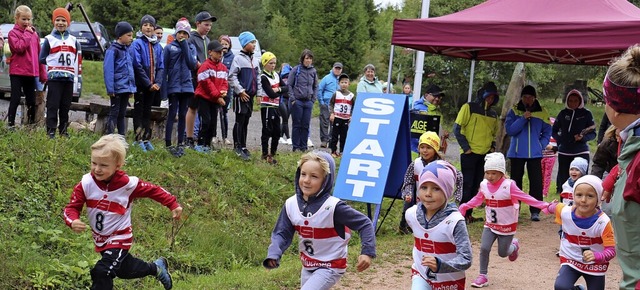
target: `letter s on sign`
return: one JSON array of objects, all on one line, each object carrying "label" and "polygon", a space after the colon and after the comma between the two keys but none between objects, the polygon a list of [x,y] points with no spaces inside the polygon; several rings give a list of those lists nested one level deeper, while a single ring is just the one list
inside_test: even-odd
[{"label": "letter s on sign", "polygon": [[363,101],[364,108],[361,110],[365,113],[373,115],[391,115],[394,111],[394,106],[393,108],[394,101],[390,99],[380,98],[370,98]]}]

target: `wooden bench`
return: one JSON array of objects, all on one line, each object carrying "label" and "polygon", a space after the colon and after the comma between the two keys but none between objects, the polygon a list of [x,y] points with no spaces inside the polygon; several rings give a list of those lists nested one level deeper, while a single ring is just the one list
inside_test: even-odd
[{"label": "wooden bench", "polygon": [[[157,138],[164,139],[164,135],[168,110],[167,108],[152,106],[151,113],[151,126],[153,133],[152,138]],[[98,132],[103,133],[106,127],[107,122],[110,109],[110,105],[95,103],[89,103],[89,112],[97,116],[96,118],[95,131]],[[132,107],[127,107],[125,115],[125,118],[132,118],[134,111]],[[125,122],[125,130],[127,132],[128,122]]]}]

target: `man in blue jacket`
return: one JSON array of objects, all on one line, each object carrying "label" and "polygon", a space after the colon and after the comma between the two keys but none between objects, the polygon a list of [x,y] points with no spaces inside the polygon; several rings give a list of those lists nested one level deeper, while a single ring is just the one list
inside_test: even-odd
[{"label": "man in blue jacket", "polygon": [[329,107],[329,103],[334,93],[339,89],[338,82],[338,77],[342,74],[343,65],[339,62],[334,62],[332,70],[320,81],[317,93],[317,97],[320,108],[320,113],[319,117],[320,129],[321,148],[327,148],[329,142],[331,138],[331,135],[329,131],[331,125],[329,120],[330,114]]},{"label": "man in blue jacket", "polygon": [[[521,92],[521,100],[508,112],[505,123],[506,132],[511,138],[510,146],[507,155],[511,162],[511,177],[520,189],[524,190],[522,182],[524,174],[524,168],[526,163],[529,184],[529,194],[538,200],[542,200],[542,190],[543,186],[541,161],[542,159],[542,152],[549,142],[551,135],[551,127],[548,113],[540,104],[537,99],[537,94],[534,86],[526,85]],[[539,215],[540,209],[534,207],[530,207],[531,219],[534,221],[540,221]]]}]

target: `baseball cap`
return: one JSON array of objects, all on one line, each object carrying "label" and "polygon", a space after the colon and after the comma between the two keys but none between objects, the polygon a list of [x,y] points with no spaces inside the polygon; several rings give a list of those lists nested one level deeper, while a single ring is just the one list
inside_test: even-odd
[{"label": "baseball cap", "polygon": [[336,62],[333,64],[333,68],[343,68],[343,64],[340,62]]},{"label": "baseball cap", "polygon": [[198,22],[209,20],[213,21],[211,22],[216,22],[217,20],[217,18],[216,17],[211,15],[210,13],[206,11],[202,11],[196,15],[195,21]]},{"label": "baseball cap", "polygon": [[223,50],[223,46],[221,44],[218,40],[212,40],[207,46],[207,50],[210,51],[212,51],[219,52]]},{"label": "baseball cap", "polygon": [[428,86],[425,92],[434,96],[444,96],[444,93],[442,89],[438,86],[434,84],[432,84]]}]

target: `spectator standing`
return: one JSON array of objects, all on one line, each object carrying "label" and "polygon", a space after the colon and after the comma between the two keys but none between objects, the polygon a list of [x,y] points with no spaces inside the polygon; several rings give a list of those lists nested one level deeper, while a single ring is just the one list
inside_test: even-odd
[{"label": "spectator standing", "polygon": [[[464,177],[463,182],[463,192],[462,203],[468,202],[472,197],[476,195],[479,186],[484,176],[484,161],[486,153],[495,152],[495,142],[496,136],[499,126],[498,116],[492,106],[498,103],[499,97],[496,85],[492,82],[486,82],[479,91],[475,101],[464,104],[457,115],[453,128],[454,134],[461,148],[461,154],[460,158],[461,166],[461,170]],[[484,220],[481,218],[473,218],[471,208],[464,213],[467,223]]]},{"label": "spectator standing", "polygon": [[117,23],[115,29],[116,41],[107,49],[103,63],[104,80],[107,93],[110,97],[110,109],[108,122],[104,133],[109,134],[113,133],[117,129],[118,134],[125,136],[126,130],[125,116],[129,98],[136,92],[133,58],[129,48],[133,38],[133,27],[127,22],[123,21]]},{"label": "spectator standing", "polygon": [[[195,91],[197,84],[197,69],[207,60],[207,46],[210,41],[207,35],[210,32],[213,22],[217,21],[217,18],[206,11],[202,11],[196,15],[195,19],[196,27],[196,31],[190,31],[189,43],[193,45],[196,50],[197,64],[195,70],[192,71],[193,75],[193,88]],[[199,127],[197,115],[197,106],[198,102],[193,98],[189,101],[186,119],[186,126],[187,146],[192,147],[194,146],[194,141],[197,134],[195,130]],[[217,127],[217,115],[213,117],[213,122]]]},{"label": "spectator standing", "polygon": [[359,93],[363,92],[376,93],[383,93],[383,85],[378,79],[375,74],[375,66],[372,64],[367,64],[363,70],[364,74],[361,78],[359,83],[358,83],[356,92]]},{"label": "spectator standing", "polygon": [[27,107],[27,124],[34,124],[36,111],[35,102],[36,77],[39,77],[41,83],[46,83],[47,79],[47,74],[44,64],[39,63],[40,46],[38,34],[32,24],[32,11],[27,5],[20,5],[15,10],[14,14],[15,24],[12,30],[8,34],[8,40],[11,53],[11,61],[9,65],[9,69],[11,88],[11,97],[8,112],[8,125],[10,129],[14,129],[16,115],[22,94],[24,94]]},{"label": "spectator standing", "polygon": [[52,14],[52,20],[54,28],[50,34],[46,36],[42,46],[39,59],[40,63],[47,65],[48,73],[48,89],[46,106],[47,108],[47,116],[46,121],[47,133],[50,138],[55,138],[56,127],[61,136],[68,136],[67,128],[69,117],[69,110],[72,102],[74,79],[79,72],[79,68],[82,60],[81,55],[81,47],[76,38],[66,30],[71,22],[71,18],[69,12],[63,8],[56,8]]},{"label": "spectator standing", "polygon": [[619,129],[616,129],[615,126],[610,126],[604,133],[603,140],[599,144],[593,157],[593,161],[591,173],[596,176],[602,179],[605,172],[610,173],[613,167],[618,164],[617,160],[620,141]]},{"label": "spectator standing", "polygon": [[308,147],[308,141],[311,115],[317,92],[318,83],[316,70],[313,64],[313,54],[311,50],[305,49],[302,53],[298,65],[293,68],[289,76],[288,83],[290,98],[292,122],[292,146],[293,151],[307,151]]},{"label": "spectator standing", "polygon": [[195,92],[195,96],[198,102],[199,116],[201,119],[201,133],[198,139],[198,145],[193,148],[197,151],[207,153],[214,149],[213,145],[211,144],[214,130],[213,119],[219,107],[215,105],[226,106],[224,99],[228,91],[227,70],[225,65],[221,63],[223,46],[216,40],[209,42],[207,47],[209,58],[202,64],[198,70],[198,84]]},{"label": "spectator standing", "polygon": [[[331,131],[332,135],[329,147],[331,149],[331,153],[334,158],[341,156],[344,150],[346,138],[353,110],[356,100],[356,98],[354,94],[348,90],[350,81],[348,74],[342,74],[338,77],[340,89],[334,93],[329,103],[329,108],[331,112],[330,117],[330,121],[333,125]],[[337,145],[340,141],[340,151],[337,151]]]},{"label": "spectator standing", "polygon": [[[221,106],[219,111],[220,121],[221,139],[217,141],[226,145],[230,145],[234,144],[228,139],[228,111],[232,104],[231,99],[233,96],[233,91],[230,86],[229,90],[224,98],[224,100],[227,105]],[[228,35],[221,35],[218,40],[222,44],[223,48],[223,54],[222,63],[230,70],[235,54],[231,51],[232,45],[232,41]],[[217,139],[217,135],[214,135],[214,138]]]},{"label": "spectator standing", "polygon": [[234,147],[234,152],[242,159],[246,161],[250,160],[250,153],[246,146],[249,122],[253,109],[253,98],[259,95],[263,95],[260,76],[261,72],[258,58],[253,56],[257,40],[254,34],[246,30],[239,35],[239,39],[242,49],[234,58],[229,76],[229,85],[233,90],[235,95],[233,99],[234,104],[233,108],[236,115],[233,131]]},{"label": "spectator standing", "polygon": [[[263,67],[263,71],[261,77],[261,83],[264,95],[260,96],[261,108],[262,132],[261,140],[262,152],[262,159],[271,164],[276,164],[275,153],[276,155],[278,144],[278,138],[280,137],[281,121],[279,109],[280,99],[281,95],[287,92],[287,85],[280,79],[279,75],[275,70],[277,60],[275,55],[270,52],[266,52],[261,56],[261,60]],[[269,141],[271,141],[271,147],[269,151]]]},{"label": "spectator standing", "polygon": [[[551,127],[548,113],[540,104],[537,99],[537,92],[533,86],[527,85],[521,90],[521,99],[507,114],[505,125],[506,132],[511,138],[510,146],[507,155],[511,162],[511,177],[518,187],[523,189],[523,180],[525,165],[529,182],[529,194],[534,198],[540,201],[543,201],[542,191],[543,185],[542,174],[542,166],[541,162],[543,152],[548,144],[551,136]],[[539,221],[540,208],[530,206],[531,221]]]},{"label": "spectator standing", "polygon": [[[292,140],[290,134],[289,126],[290,108],[290,102],[289,93],[286,93],[281,96],[280,103],[279,107],[282,120],[281,133],[282,137],[280,138],[279,143],[282,144],[292,145]],[[285,84],[288,82],[288,78],[292,67],[287,63],[283,63],[281,67],[280,77]]]},{"label": "spectator standing", "polygon": [[584,99],[580,91],[573,89],[567,95],[565,109],[560,111],[552,128],[552,135],[558,144],[558,172],[556,180],[556,189],[558,193],[562,192],[562,184],[568,177],[569,166],[572,160],[576,157],[581,157],[585,159],[589,162],[590,158],[588,141],[595,139],[596,135],[595,131],[596,127],[593,117],[590,111],[584,107]]},{"label": "spectator standing", "polygon": [[330,131],[331,123],[329,119],[331,113],[329,109],[329,103],[335,92],[339,90],[338,79],[342,72],[343,66],[341,62],[334,62],[332,69],[325,77],[323,77],[318,86],[317,93],[318,104],[320,108],[319,123],[319,128],[321,143],[321,148],[327,148],[328,144],[331,139]]},{"label": "spectator standing", "polygon": [[163,49],[155,32],[156,19],[150,15],[144,15],[141,19],[140,23],[141,29],[136,35],[136,39],[133,43],[131,48],[133,55],[134,66],[138,66],[142,68],[141,73],[136,74],[136,87],[138,91],[134,94],[134,116],[133,121],[135,136],[135,143],[144,151],[151,151],[155,149],[150,141],[152,135],[151,122],[151,107],[156,100],[159,99],[160,90],[164,76]]}]

